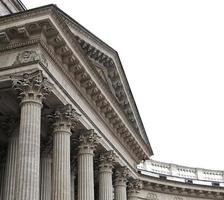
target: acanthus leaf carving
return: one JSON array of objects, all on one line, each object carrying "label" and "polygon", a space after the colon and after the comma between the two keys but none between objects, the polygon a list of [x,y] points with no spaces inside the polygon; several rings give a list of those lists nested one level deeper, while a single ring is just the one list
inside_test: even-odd
[{"label": "acanthus leaf carving", "polygon": [[112,151],[108,151],[101,154],[99,160],[100,161],[99,168],[102,169],[112,169],[115,163],[116,155],[114,152],[115,151],[110,150]]},{"label": "acanthus leaf carving", "polygon": [[143,186],[143,184],[141,180],[137,179],[131,179],[128,184],[128,193],[130,194],[135,193],[133,194],[139,193]]},{"label": "acanthus leaf carving", "polygon": [[127,167],[123,166],[125,167],[120,167],[115,170],[115,175],[114,173],[115,177],[115,185],[125,184],[126,185],[127,180],[130,175],[129,176],[129,171]]},{"label": "acanthus leaf carving", "polygon": [[91,129],[89,130],[88,130],[80,134],[79,139],[80,144],[79,148],[84,148],[84,149],[86,148],[95,149],[99,142],[99,138],[101,138],[93,131],[95,130]]},{"label": "acanthus leaf carving", "polygon": [[79,120],[80,114],[77,113],[75,109],[72,108],[72,105],[68,104],[67,105],[59,106],[53,114],[48,116],[49,120],[53,122],[54,133],[62,130],[66,131],[66,129],[68,133],[71,134],[71,129],[78,125],[77,124]]},{"label": "acanthus leaf carving", "polygon": [[12,84],[12,86],[18,94],[18,97],[24,101],[30,100],[42,103],[42,100],[44,100],[46,96],[50,94],[51,90],[52,90],[53,84],[48,81],[46,77],[44,77],[42,72],[41,70],[37,70],[37,71],[30,73],[25,73],[21,75],[17,75],[17,74],[11,76]]}]

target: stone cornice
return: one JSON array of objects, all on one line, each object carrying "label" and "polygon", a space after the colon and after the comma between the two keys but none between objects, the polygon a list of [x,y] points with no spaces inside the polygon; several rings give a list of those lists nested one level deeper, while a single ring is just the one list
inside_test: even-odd
[{"label": "stone cornice", "polygon": [[[92,77],[91,71],[87,71],[83,65],[78,58],[77,60],[77,53],[75,56],[71,48],[71,44],[77,46],[77,42],[70,37],[70,46],[67,45],[54,26],[48,19],[44,21],[35,22],[24,24],[22,33],[20,33],[21,27],[12,27],[12,32],[10,28],[1,31],[1,40],[6,42],[1,44],[1,50],[5,50],[11,45],[12,48],[20,45],[18,43],[22,42],[25,45],[24,39],[28,41],[32,44],[31,40],[25,39],[27,36],[33,40],[38,40],[36,39],[32,39],[32,34],[44,34],[48,44],[54,51],[58,58],[57,60],[61,63],[64,69],[63,70],[66,74],[70,74],[70,77],[73,73],[74,80],[86,93],[98,109],[102,115],[102,117],[107,119],[107,121],[116,132],[119,138],[123,138],[123,142],[130,147],[128,148],[132,150],[132,154],[136,155],[136,159],[139,161],[146,158],[151,155],[150,152],[147,152],[147,148],[141,138],[141,137],[135,134],[133,136],[133,131],[128,127],[124,121],[124,117],[119,113],[117,107],[115,110],[114,105],[110,105],[112,100],[108,101],[108,99],[103,92],[109,93],[106,91],[101,91],[100,86],[98,81],[96,84],[97,77]],[[65,36],[70,36],[70,33],[68,29],[64,23],[61,30],[66,31]],[[46,12],[50,13],[50,8],[46,6],[42,12]],[[61,25],[63,23],[59,20],[57,25]],[[28,15],[28,17],[32,16],[32,12],[25,15]],[[17,14],[22,18],[25,17],[21,14]],[[7,18],[4,18],[3,21],[8,22]],[[41,11],[37,10],[37,13],[41,14]],[[52,14],[56,20],[57,16]],[[17,16],[12,16],[12,19],[16,17]],[[21,41],[18,42],[19,38]],[[89,63],[84,63],[87,65]]]}]

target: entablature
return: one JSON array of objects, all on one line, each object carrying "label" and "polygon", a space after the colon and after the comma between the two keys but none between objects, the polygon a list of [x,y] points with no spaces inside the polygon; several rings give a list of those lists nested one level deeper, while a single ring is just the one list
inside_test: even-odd
[{"label": "entablature", "polygon": [[212,199],[220,199],[220,200],[224,198],[224,192],[223,188],[219,187],[202,185],[197,185],[186,183],[182,183],[161,178],[158,179],[147,175],[140,175],[140,179],[143,183],[143,185],[142,194],[146,194],[150,191],[151,192],[163,193],[167,194],[180,196],[184,197]]}]

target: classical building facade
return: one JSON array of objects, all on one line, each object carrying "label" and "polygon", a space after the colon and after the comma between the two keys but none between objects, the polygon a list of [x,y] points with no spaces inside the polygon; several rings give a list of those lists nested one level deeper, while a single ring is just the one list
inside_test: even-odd
[{"label": "classical building facade", "polygon": [[29,10],[18,0],[0,0],[0,7],[0,166],[0,200],[7,200],[136,200],[140,199],[151,200],[169,200],[224,199],[224,172],[190,168],[176,165],[163,163],[150,160],[153,153],[121,64],[117,52],[107,45],[54,5],[49,5]]}]

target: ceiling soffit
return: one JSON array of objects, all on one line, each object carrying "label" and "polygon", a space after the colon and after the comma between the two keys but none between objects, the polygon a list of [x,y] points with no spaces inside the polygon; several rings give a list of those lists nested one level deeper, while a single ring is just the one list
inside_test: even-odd
[{"label": "ceiling soffit", "polygon": [[[90,54],[86,54],[85,47],[85,41],[71,33],[66,24],[62,22],[57,13],[54,6],[48,6],[18,14],[16,15],[0,18],[0,26],[6,22],[10,22],[14,18],[24,18],[32,16],[35,16],[36,13],[41,14],[41,10],[50,14],[57,22],[63,32],[66,31],[65,35],[69,35],[73,45],[77,46],[78,45],[81,52],[84,53],[84,56],[89,58],[88,64],[95,68],[97,73],[101,79],[100,84],[104,83],[104,89],[106,85],[112,92],[110,92],[109,100],[102,89],[89,72],[85,68],[76,55],[73,54],[73,51],[60,34],[58,29],[53,24],[51,20],[45,20],[27,23],[22,26],[16,27],[11,27],[0,31],[0,50],[2,51],[10,48],[11,47],[16,47],[15,43],[20,44],[26,40],[33,38],[32,36],[40,33],[44,35],[48,46],[50,46],[57,58],[63,65],[64,69],[63,70],[70,74],[73,74],[74,79],[80,87],[82,87],[88,96],[100,112],[100,113],[107,121],[116,133],[116,134],[134,154],[138,160],[147,159],[152,153],[142,137],[138,134],[132,134],[136,132],[136,130],[129,126],[119,112],[123,110],[126,116],[131,113],[131,109],[127,106],[130,102],[124,101],[120,101],[120,96],[116,94],[118,93],[126,95],[123,88],[119,89],[122,85],[115,76],[120,76],[116,72],[113,60],[110,57],[93,47]],[[111,102],[120,107],[119,111],[114,106]],[[113,96],[111,100],[112,95],[116,95],[116,103]],[[119,103],[123,102],[123,105]],[[116,79],[116,81],[112,80]]]}]

